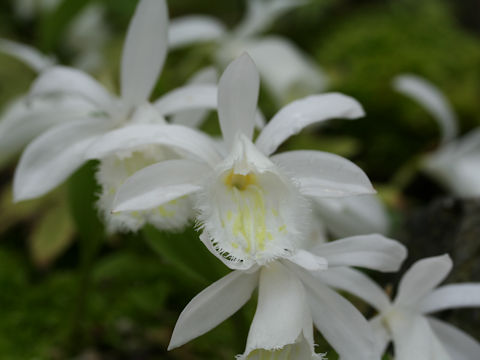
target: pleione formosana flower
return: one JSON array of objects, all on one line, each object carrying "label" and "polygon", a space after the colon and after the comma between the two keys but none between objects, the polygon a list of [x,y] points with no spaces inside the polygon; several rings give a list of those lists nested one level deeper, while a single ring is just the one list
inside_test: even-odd
[{"label": "pleione formosana flower", "polygon": [[237,358],[243,360],[277,359],[294,360],[315,360],[324,358],[322,354],[314,353],[313,324],[321,332],[324,337],[344,360],[380,360],[375,350],[375,338],[371,328],[366,320],[356,308],[345,299],[329,287],[342,286],[336,273],[350,270],[348,266],[357,266],[382,271],[397,271],[406,256],[406,248],[397,242],[377,234],[352,237],[314,246],[309,252],[302,250],[298,252],[295,258],[283,259],[270,262],[263,266],[256,266],[248,270],[235,270],[199,293],[186,307],[180,315],[172,335],[169,349],[175,348],[207,332],[232,315],[250,299],[254,290],[258,287],[258,300],[256,312],[250,328],[245,352]]},{"label": "pleione formosana flower", "polygon": [[[96,142],[104,142],[106,134],[113,130],[139,124],[152,123],[166,127],[165,116],[192,109],[216,107],[216,86],[211,84],[195,84],[176,89],[164,95],[153,104],[148,103],[148,99],[163,67],[167,52],[168,22],[168,10],[164,0],[140,0],[130,24],[123,50],[120,75],[121,93],[119,97],[111,94],[100,84],[88,75],[78,70],[62,66],[54,66],[42,72],[31,88],[29,96],[32,100],[43,99],[75,99],[77,108],[84,104],[84,113],[63,113],[64,120],[40,135],[25,149],[15,173],[14,184],[14,197],[16,201],[30,199],[43,195],[60,184],[87,160],[86,151]],[[125,229],[136,230],[149,220],[160,227],[173,228],[186,223],[191,205],[181,201],[164,207],[148,214],[125,214],[111,217],[111,206],[116,189],[122,181],[141,167],[166,159],[177,158],[182,155],[176,150],[129,143],[100,159],[100,165],[97,177],[102,187],[99,206],[107,221],[107,227],[112,231]]]},{"label": "pleione formosana flower", "polygon": [[452,262],[448,254],[420,260],[413,264],[403,277],[400,282],[395,300],[392,302],[384,291],[368,277],[357,270],[351,269],[337,273],[334,287],[350,292],[367,302],[380,313],[371,320],[371,325],[375,335],[376,350],[379,355],[383,354],[389,342],[393,340],[395,360],[419,359],[430,360],[472,360],[477,359],[480,352],[480,343],[464,332],[443,321],[432,317],[432,313],[453,308],[474,307],[480,307],[480,284],[473,283],[450,284],[436,288],[451,271]]},{"label": "pleione formosana flower", "polygon": [[[308,203],[318,197],[338,197],[374,193],[371,183],[360,168],[348,160],[336,155],[317,151],[292,151],[270,156],[281,143],[307,125],[333,118],[356,118],[364,115],[361,107],[353,98],[337,93],[315,95],[294,102],[281,109],[262,130],[253,144],[252,140],[259,85],[259,78],[254,62],[245,54],[229,65],[220,79],[218,94],[218,110],[223,139],[223,147],[209,146],[205,139],[192,132],[185,132],[182,142],[190,146],[191,159],[184,159],[167,161],[144,168],[127,180],[117,193],[115,211],[137,211],[152,208],[185,196],[195,196],[198,222],[203,230],[201,239],[211,251],[232,269],[247,269],[256,264],[261,265],[280,257],[294,256],[309,231],[310,209]],[[183,127],[170,126],[159,141],[166,141],[174,135],[179,142]],[[153,126],[136,126],[137,132],[136,137],[151,137]],[[117,141],[127,141],[133,137],[127,130],[117,130]],[[108,152],[108,145],[100,145],[91,151],[98,153]]]}]

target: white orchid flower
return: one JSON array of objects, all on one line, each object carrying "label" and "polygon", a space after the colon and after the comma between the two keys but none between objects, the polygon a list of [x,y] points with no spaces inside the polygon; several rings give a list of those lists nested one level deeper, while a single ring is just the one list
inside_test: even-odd
[{"label": "white orchid flower", "polygon": [[430,175],[455,194],[462,197],[480,196],[480,130],[476,129],[460,138],[456,138],[458,131],[458,120],[446,97],[432,84],[426,80],[415,75],[402,75],[395,78],[394,83],[395,89],[405,95],[415,100],[427,110],[438,123],[442,132],[442,143],[439,148],[424,158],[423,169]]},{"label": "white orchid flower", "polygon": [[451,270],[452,262],[448,255],[443,255],[420,260],[413,264],[403,277],[400,283],[396,298],[392,303],[383,290],[375,283],[362,273],[352,269],[337,271],[332,276],[335,280],[333,286],[339,289],[346,290],[364,300],[378,310],[379,314],[370,321],[376,335],[376,346],[378,353],[383,353],[389,342],[393,341],[396,360],[418,359],[427,360],[472,360],[477,358],[480,353],[480,344],[469,335],[444,322],[429,316],[435,312],[455,308],[480,306],[480,284],[471,283],[453,284],[435,288],[441,283]]},{"label": "white orchid flower", "polygon": [[210,250],[230,267],[246,269],[256,264],[263,264],[279,257],[287,257],[295,254],[309,229],[308,222],[310,211],[308,202],[310,198],[337,197],[374,193],[371,183],[361,169],[351,162],[337,155],[316,151],[293,151],[271,156],[280,144],[307,125],[333,118],[356,118],[364,115],[363,108],[353,99],[341,94],[334,93],[312,96],[294,102],[281,109],[260,133],[254,144],[252,139],[259,86],[258,73],[252,60],[245,54],[230,64],[220,79],[218,94],[218,113],[226,151],[219,153],[216,146],[191,131],[187,134],[187,128],[174,125],[169,126],[163,136],[153,136],[155,127],[151,125],[137,126],[135,134],[128,130],[119,130],[107,140],[90,149],[91,157],[100,157],[109,153],[115,143],[125,143],[141,138],[145,141],[155,141],[160,144],[175,138],[176,143],[182,143],[197,160],[173,160],[153,165],[138,172],[125,182],[117,194],[115,211],[138,211],[156,207],[172,200],[189,195],[197,196],[198,218],[203,229],[202,240]]},{"label": "white orchid flower", "polygon": [[293,8],[303,5],[306,1],[284,0],[248,0],[248,13],[243,21],[232,31],[227,31],[224,25],[216,19],[208,16],[186,16],[172,20],[169,35],[169,43],[172,48],[177,48],[200,42],[216,42],[217,49],[214,58],[222,68],[244,52],[248,52],[255,62],[266,86],[278,102],[284,104],[293,99],[315,92],[322,91],[326,86],[326,77],[316,63],[287,39],[277,36],[258,37],[260,33],[264,30],[278,17]]},{"label": "white orchid flower", "polygon": [[406,248],[397,242],[378,235],[365,235],[338,240],[325,244],[319,244],[310,252],[302,250],[293,258],[275,261],[248,271],[236,270],[205,289],[188,304],[179,317],[171,338],[169,349],[175,348],[207,332],[232,315],[246,303],[258,285],[259,291],[257,309],[249,333],[245,352],[238,359],[258,360],[260,359],[311,360],[323,358],[321,354],[315,354],[312,323],[340,355],[343,360],[378,360],[374,355],[374,339],[367,322],[356,308],[330,288],[326,282],[318,275],[344,269],[348,266],[359,266],[382,271],[396,271],[406,256]]},{"label": "white orchid flower", "polygon": [[[16,201],[28,199],[43,195],[61,183],[85,162],[85,152],[97,141],[103,142],[105,134],[115,129],[129,126],[136,123],[156,123],[165,127],[166,123],[162,116],[172,114],[183,110],[216,107],[216,86],[196,84],[175,90],[165,95],[156,102],[155,107],[147,102],[150,94],[163,65],[167,50],[167,36],[168,18],[165,0],[141,0],[138,5],[129,27],[122,58],[121,75],[121,94],[119,98],[111,94],[87,74],[71,68],[56,66],[42,73],[32,87],[29,97],[36,99],[74,97],[89,103],[88,114],[77,120],[72,119],[45,132],[31,143],[23,153],[16,171],[14,181],[14,196]],[[117,183],[143,166],[165,159],[179,156],[178,152],[164,148],[154,148],[138,146],[130,142],[102,159],[97,177],[104,189],[99,204],[103,213],[110,213],[110,206]],[[146,217],[133,214],[126,220],[124,216],[108,217],[112,221],[107,224],[111,231],[123,228],[135,229],[143,225]],[[172,216],[172,208],[158,208],[155,215],[150,214],[152,222],[165,223],[171,227],[179,226],[180,219]],[[180,201],[177,207],[184,209],[192,206]],[[182,222],[187,222],[186,216],[181,216]]]}]

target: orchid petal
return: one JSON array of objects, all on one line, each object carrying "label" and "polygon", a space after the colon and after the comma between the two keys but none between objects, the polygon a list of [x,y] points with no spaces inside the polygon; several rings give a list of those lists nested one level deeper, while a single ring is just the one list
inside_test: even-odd
[{"label": "orchid petal", "polygon": [[274,20],[289,10],[305,4],[307,2],[303,0],[268,0],[270,1],[249,0],[247,3],[247,14],[242,22],[238,26],[234,34],[239,37],[248,37],[257,34],[271,25]]},{"label": "orchid petal", "polygon": [[258,283],[258,273],[248,273],[240,271],[234,271],[208,287],[201,292],[185,307],[176,323],[168,349],[170,350],[180,346],[212,329],[239,310],[250,298]]},{"label": "orchid petal", "polygon": [[391,336],[385,327],[384,322],[381,316],[376,316],[369,321],[375,338],[375,345],[376,353],[378,357],[376,358],[382,358],[382,356],[385,352],[388,345],[391,339]]},{"label": "orchid petal", "polygon": [[297,151],[291,151],[272,156],[272,161],[285,170],[297,182],[302,194],[315,197],[339,197],[363,194],[371,194],[376,192],[366,174],[356,165],[352,162],[338,155],[319,151],[299,150]]},{"label": "orchid petal", "polygon": [[252,139],[259,91],[259,77],[258,72],[251,58],[246,53],[230,63],[220,78],[218,92],[218,110],[220,125],[225,142],[227,146],[231,146],[237,133],[241,131],[247,138]]},{"label": "orchid petal", "polygon": [[324,283],[338,290],[345,291],[361,299],[379,311],[382,311],[388,307],[390,303],[390,300],[384,290],[376,283],[366,275],[360,271],[346,267],[337,267],[318,272],[313,275],[318,278]]},{"label": "orchid petal", "polygon": [[421,308],[423,313],[428,313],[440,311],[453,308],[474,307],[480,307],[480,284],[468,283],[463,283],[461,284],[456,284],[443,286],[436,289],[426,296],[421,303]]},{"label": "orchid petal", "polygon": [[393,85],[396,90],[404,95],[409,97],[416,101],[428,111],[438,123],[441,129],[442,133],[443,142],[447,142],[455,138],[458,132],[458,121],[454,112],[451,107],[450,103],[437,87],[425,79],[412,74],[406,74],[395,77]]},{"label": "orchid petal", "polygon": [[414,359],[431,360],[451,360],[445,349],[433,332],[426,318],[418,315],[405,313],[395,318],[395,321],[389,322],[393,337],[395,358],[397,360],[410,360]]},{"label": "orchid petal", "polygon": [[406,306],[410,306],[415,305],[422,300],[437,286],[442,282],[451,270],[452,266],[452,261],[449,256],[447,254],[439,256],[426,258],[418,261],[407,271],[400,282],[397,296],[395,300],[395,304]]},{"label": "orchid petal", "polygon": [[449,354],[452,360],[469,360],[476,359],[480,353],[480,343],[472,337],[466,333],[445,322],[429,317],[428,320],[429,324],[434,332]]},{"label": "orchid petal", "polygon": [[288,40],[280,37],[269,36],[269,37],[247,42],[240,47],[243,51],[247,51],[256,64],[264,85],[268,88],[275,98],[278,103],[284,104],[290,100],[323,91],[326,87],[328,81],[326,76],[314,61],[300,50],[295,44]]},{"label": "orchid petal", "polygon": [[337,240],[316,246],[311,251],[318,256],[324,257],[328,260],[329,267],[338,266],[357,266],[386,272],[393,271],[397,271],[407,256],[407,251],[405,246],[394,240],[390,239],[378,234],[372,234],[368,235],[361,235]]},{"label": "orchid petal", "polygon": [[295,275],[279,262],[273,262],[260,270],[258,303],[255,315],[251,325],[247,341],[246,354],[256,349],[274,350],[296,342],[297,338],[301,335],[304,325],[306,319],[310,318],[304,287],[300,281]]},{"label": "orchid petal", "polygon": [[213,166],[220,160],[220,156],[214,142],[206,135],[196,130],[186,127],[178,125],[140,124],[136,124],[117,129],[109,132],[91,146],[86,154],[87,159],[99,159],[118,151],[130,150],[147,145],[163,145],[184,152]]},{"label": "orchid petal", "polygon": [[41,72],[49,67],[54,65],[55,61],[50,57],[43,54],[36,49],[30,46],[5,39],[0,39],[0,52],[4,53],[13,57],[19,60],[28,66],[33,70],[37,72]]},{"label": "orchid petal", "polygon": [[[170,122],[173,124],[188,126],[196,128],[199,127],[207,115],[209,111],[201,109],[202,110],[189,110],[181,112],[172,116]],[[189,80],[189,85],[198,84],[209,84],[216,85],[218,76],[216,69],[212,67],[208,67],[201,70],[194,74]],[[216,93],[214,97],[216,103]]]},{"label": "orchid petal", "polygon": [[208,167],[201,163],[189,160],[168,160],[143,168],[127,179],[119,189],[116,195],[113,206],[114,212],[147,210],[155,208],[168,202],[193,193],[201,189],[202,174],[208,173]]},{"label": "orchid petal", "polygon": [[176,18],[172,20],[169,27],[168,40],[170,48],[176,48],[200,42],[204,42],[213,41],[218,39],[225,35],[226,31],[225,26],[218,20],[209,16],[193,15],[191,16],[187,16]]},{"label": "orchid petal", "polygon": [[14,181],[14,201],[28,200],[43,195],[57,186],[85,162],[84,154],[94,140],[102,133],[108,129],[109,124],[98,119],[83,119],[52,128],[35,139],[24,151],[15,172]]},{"label": "orchid petal", "polygon": [[131,106],[136,106],[147,100],[155,84],[163,66],[166,57],[168,45],[168,10],[165,0],[140,0],[130,23],[124,46],[121,67],[121,90],[122,98]]},{"label": "orchid petal", "polygon": [[33,97],[38,96],[63,95],[75,95],[83,98],[98,106],[104,110],[109,108],[113,101],[112,97],[106,89],[94,79],[87,74],[81,71],[75,69],[62,66],[54,66],[43,72],[32,85],[29,95]]},{"label": "orchid petal", "polygon": [[388,215],[382,203],[376,195],[361,195],[352,197],[336,198],[315,198],[315,210],[324,221],[326,226],[332,234],[339,238],[356,235],[376,233],[387,234],[390,225]]},{"label": "orchid petal", "polygon": [[282,108],[270,121],[259,135],[256,141],[257,147],[267,155],[271,154],[287,139],[293,135],[297,134],[304,128],[309,125],[331,119],[338,118],[355,119],[364,116],[364,111],[360,104],[354,99],[348,96],[338,93],[326,93],[328,94],[314,95],[293,102]]},{"label": "orchid petal", "polygon": [[164,115],[170,115],[182,111],[198,109],[217,109],[217,86],[212,84],[190,84],[171,91],[156,100],[153,105]]},{"label": "orchid petal", "polygon": [[314,323],[317,328],[340,356],[342,360],[372,360],[374,352],[374,340],[372,331],[368,322],[358,310],[344,298],[320,282],[310,274],[303,271],[298,271],[305,286]]},{"label": "orchid petal", "polygon": [[328,261],[324,258],[316,255],[308,251],[300,249],[295,254],[288,258],[288,260],[302,267],[307,270],[311,271],[326,270],[328,267]]}]

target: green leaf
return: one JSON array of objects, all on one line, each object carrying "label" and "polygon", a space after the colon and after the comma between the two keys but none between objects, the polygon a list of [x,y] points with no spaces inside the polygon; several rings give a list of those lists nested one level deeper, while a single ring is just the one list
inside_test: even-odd
[{"label": "green leaf", "polygon": [[35,225],[31,233],[29,238],[30,254],[35,264],[39,267],[46,267],[66,250],[72,242],[74,234],[74,226],[73,221],[68,210],[68,206],[64,201],[54,207],[49,209],[39,220]]}]

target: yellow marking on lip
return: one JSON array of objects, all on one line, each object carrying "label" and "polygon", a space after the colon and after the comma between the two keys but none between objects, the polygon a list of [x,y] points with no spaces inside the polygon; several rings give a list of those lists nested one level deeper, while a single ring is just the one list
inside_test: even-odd
[{"label": "yellow marking on lip", "polygon": [[233,188],[235,188],[241,191],[243,191],[247,189],[250,185],[256,185],[257,183],[255,174],[251,173],[249,173],[245,175],[240,174],[236,174],[232,169],[226,176],[224,181],[227,186]]}]

